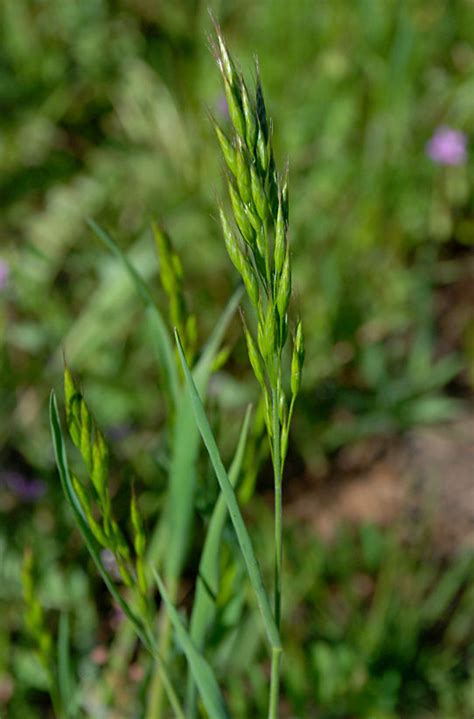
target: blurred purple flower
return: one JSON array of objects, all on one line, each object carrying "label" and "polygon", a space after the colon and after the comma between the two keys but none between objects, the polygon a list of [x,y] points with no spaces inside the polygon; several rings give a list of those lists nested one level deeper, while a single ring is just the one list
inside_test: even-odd
[{"label": "blurred purple flower", "polygon": [[115,630],[121,625],[125,618],[125,614],[120,605],[114,604],[112,614],[110,621],[111,627]]},{"label": "blurred purple flower", "polygon": [[444,126],[442,126],[437,129],[432,137],[429,141],[426,148],[427,155],[436,163],[444,165],[460,165],[466,162],[467,156],[467,138],[465,134],[460,131]]},{"label": "blurred purple flower", "polygon": [[27,502],[34,502],[41,498],[46,493],[46,484],[42,481],[38,479],[28,479],[18,471],[5,471],[0,476],[0,485],[4,486],[15,496],[22,501]]},{"label": "blurred purple flower", "polygon": [[133,430],[132,424],[128,423],[122,423],[120,424],[111,425],[107,430],[106,434],[108,439],[114,442],[118,442],[129,437]]},{"label": "blurred purple flower", "polygon": [[113,578],[118,579],[120,578],[120,574],[116,560],[111,550],[107,549],[102,549],[100,555],[105,568]]},{"label": "blurred purple flower", "polygon": [[229,113],[228,104],[226,99],[225,94],[220,94],[216,102],[216,113],[220,119],[226,120],[229,119]]},{"label": "blurred purple flower", "polygon": [[4,289],[7,284],[10,271],[10,267],[6,261],[0,258],[0,291]]}]

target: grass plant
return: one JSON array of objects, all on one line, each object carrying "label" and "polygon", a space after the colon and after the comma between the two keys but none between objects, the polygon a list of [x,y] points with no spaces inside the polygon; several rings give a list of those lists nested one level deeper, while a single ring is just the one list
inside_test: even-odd
[{"label": "grass plant", "polygon": [[[50,413],[54,450],[63,490],[88,549],[111,594],[130,621],[139,639],[155,660],[156,669],[150,687],[147,717],[163,716],[163,689],[176,718],[197,716],[196,689],[210,719],[225,719],[229,714],[214,671],[205,657],[205,636],[215,617],[214,600],[219,591],[219,547],[227,513],[232,523],[271,652],[271,669],[268,697],[268,718],[275,719],[279,716],[280,674],[282,643],[280,635],[282,583],[282,482],[291,419],[300,384],[304,353],[301,323],[296,323],[290,359],[283,354],[290,334],[288,313],[291,294],[291,261],[288,234],[288,176],[277,173],[272,147],[272,127],[266,109],[257,65],[253,100],[225,44],[220,28],[215,24],[216,40],[213,49],[223,81],[233,128],[231,139],[213,122],[229,173],[228,185],[235,229],[230,225],[221,207],[219,211],[227,253],[242,278],[250,308],[251,320],[242,309],[241,313],[250,364],[261,389],[266,429],[274,472],[275,510],[273,607],[235,490],[248,434],[249,411],[244,420],[231,469],[227,473],[203,403],[207,385],[225,331],[243,295],[238,289],[199,359],[195,361],[197,332],[196,317],[187,311],[181,263],[166,232],[154,225],[153,232],[159,256],[161,282],[169,301],[169,321],[175,332],[176,354],[167,326],[146,283],[109,235],[93,221],[89,223],[94,232],[121,260],[145,306],[154,339],[158,363],[167,398],[171,453],[167,507],[157,529],[158,541],[149,545],[135,489],[130,492],[128,527],[121,527],[114,517],[109,480],[110,451],[106,440],[68,367],[63,371],[67,430],[81,457],[86,477],[81,479],[70,468],[55,395],[51,394]],[[201,555],[198,584],[189,629],[175,606],[192,533],[199,436],[205,444],[220,490]],[[172,675],[171,631],[181,647],[189,667],[186,714]],[[162,603],[160,620],[156,624],[152,585],[156,583]],[[118,573],[115,579],[101,557],[104,549],[112,556]],[[248,321],[256,325],[256,341]]]}]

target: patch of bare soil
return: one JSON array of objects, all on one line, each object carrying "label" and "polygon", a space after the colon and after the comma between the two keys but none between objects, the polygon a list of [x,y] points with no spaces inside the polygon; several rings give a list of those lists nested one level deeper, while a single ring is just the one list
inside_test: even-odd
[{"label": "patch of bare soil", "polygon": [[320,484],[305,483],[305,489],[294,496],[286,507],[289,516],[306,522],[328,540],[332,537],[341,522],[357,524],[371,522],[384,526],[398,523],[410,532],[424,525],[430,528],[437,550],[443,554],[452,554],[465,547],[474,547],[474,412],[452,423],[426,428],[417,428],[387,445],[358,445],[342,454],[330,479]]}]

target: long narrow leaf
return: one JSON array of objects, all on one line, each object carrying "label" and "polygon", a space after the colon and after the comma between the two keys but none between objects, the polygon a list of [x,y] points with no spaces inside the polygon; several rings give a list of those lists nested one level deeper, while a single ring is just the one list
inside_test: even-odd
[{"label": "long narrow leaf", "polygon": [[206,447],[230,515],[244,560],[250,580],[262,618],[269,643],[273,649],[281,648],[279,633],[272,613],[268,596],[264,586],[260,568],[254,552],[249,534],[241,513],[235,493],[224,466],[213,434],[190,370],[177,332],[175,331],[177,345],[188,389],[192,402],[197,426]]},{"label": "long narrow leaf", "polygon": [[202,698],[204,706],[210,719],[230,719],[224,700],[213,671],[211,667],[203,656],[198,650],[191,639],[187,630],[179,614],[168,596],[164,583],[158,573],[154,569],[154,576],[178,640],[185,654]]},{"label": "long narrow leaf", "polygon": [[[219,563],[222,535],[227,517],[227,505],[222,492],[216,502],[209,525],[200,561],[196,592],[191,618],[190,629],[193,640],[198,648],[202,648],[207,629],[212,622],[215,615],[215,603],[213,596],[217,595],[219,588]],[[237,447],[229,472],[229,480],[234,488],[240,474],[250,423],[251,409],[249,405],[244,418]]]},{"label": "long narrow leaf", "polygon": [[[222,492],[216,502],[209,524],[199,566],[198,576],[190,623],[190,635],[196,647],[202,651],[207,633],[214,621],[216,614],[215,596],[217,595],[219,587],[219,564],[222,536],[227,517],[227,506]],[[247,409],[242,425],[237,447],[229,472],[230,483],[235,487],[240,474],[250,424],[251,410],[250,405]],[[187,699],[187,713],[189,718],[194,717],[196,712],[194,682],[191,675],[188,680]]]}]

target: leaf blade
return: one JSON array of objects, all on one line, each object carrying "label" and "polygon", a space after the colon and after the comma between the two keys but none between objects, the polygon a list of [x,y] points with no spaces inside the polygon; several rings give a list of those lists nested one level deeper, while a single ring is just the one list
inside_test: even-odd
[{"label": "leaf blade", "polygon": [[281,643],[278,630],[271,610],[268,596],[265,589],[258,561],[254,552],[249,534],[241,513],[234,491],[222,461],[217,445],[191,373],[187,363],[178,334],[175,330],[175,335],[179,353],[189,393],[192,401],[195,418],[202,438],[207,450],[222,492],[224,496],[244,560],[248,574],[264,624],[265,630],[270,646],[274,649],[281,649]]},{"label": "leaf blade", "polygon": [[205,707],[211,719],[230,719],[224,700],[213,671],[207,661],[197,649],[192,641],[182,620],[169,597],[164,584],[157,571],[153,569],[154,577],[179,642],[185,654],[202,698]]}]

